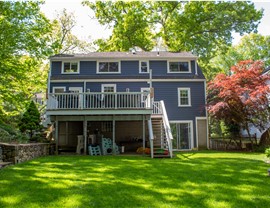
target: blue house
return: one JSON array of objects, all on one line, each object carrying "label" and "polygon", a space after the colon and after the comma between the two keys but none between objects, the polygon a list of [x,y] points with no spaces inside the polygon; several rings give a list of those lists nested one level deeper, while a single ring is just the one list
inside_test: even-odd
[{"label": "blue house", "polygon": [[[87,54],[77,54],[71,55],[61,54],[50,57],[50,71],[48,83],[47,115],[55,128],[55,136],[57,151],[67,150],[87,153],[89,146],[101,145],[103,138],[110,139],[112,145],[111,153],[115,154],[121,150],[125,152],[136,152],[138,148],[144,149],[149,147],[152,157],[165,156],[172,157],[172,152],[178,150],[188,150],[208,147],[208,129],[205,105],[206,99],[206,80],[197,62],[197,57],[187,52],[176,53],[168,52],[95,52]],[[78,151],[79,142],[81,146]]]}]

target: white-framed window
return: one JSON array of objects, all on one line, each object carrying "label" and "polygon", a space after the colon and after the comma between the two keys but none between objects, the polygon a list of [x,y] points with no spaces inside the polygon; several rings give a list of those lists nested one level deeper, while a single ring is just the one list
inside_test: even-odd
[{"label": "white-framed window", "polygon": [[102,84],[102,92],[116,92],[116,84]]},{"label": "white-framed window", "polygon": [[167,64],[168,68],[167,72],[170,73],[190,73],[191,71],[191,66],[190,61],[168,61],[169,62]]},{"label": "white-framed window", "polygon": [[118,73],[122,72],[120,70],[120,62],[118,61],[109,61],[111,62],[103,61],[98,61],[97,64],[97,73]]},{"label": "white-framed window", "polygon": [[142,60],[141,62],[140,60],[140,67],[139,65],[140,69],[139,67],[139,73],[149,73],[149,61]]},{"label": "white-framed window", "polygon": [[191,99],[190,92],[190,88],[178,88],[178,106],[181,107],[186,107],[191,106]]},{"label": "white-framed window", "polygon": [[64,93],[66,91],[66,87],[53,87],[53,93]]},{"label": "white-framed window", "polygon": [[74,93],[82,93],[82,87],[69,87],[69,92]]},{"label": "white-framed window", "polygon": [[74,61],[70,62],[72,61],[65,61],[63,62],[62,63],[62,74],[78,74],[79,72],[79,62]]}]

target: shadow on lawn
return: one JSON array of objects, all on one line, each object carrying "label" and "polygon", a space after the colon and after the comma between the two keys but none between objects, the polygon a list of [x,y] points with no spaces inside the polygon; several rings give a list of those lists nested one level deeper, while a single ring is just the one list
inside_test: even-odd
[{"label": "shadow on lawn", "polygon": [[4,169],[0,171],[0,196],[0,207],[107,207],[216,207],[266,207],[270,204],[269,189],[270,181],[265,172],[267,166],[262,161],[234,156],[227,158],[225,154],[220,158],[215,158],[214,152],[210,158],[205,154],[196,153],[181,153],[172,159],[153,159],[141,157],[114,157],[110,156],[106,157],[60,156],[42,158]]}]

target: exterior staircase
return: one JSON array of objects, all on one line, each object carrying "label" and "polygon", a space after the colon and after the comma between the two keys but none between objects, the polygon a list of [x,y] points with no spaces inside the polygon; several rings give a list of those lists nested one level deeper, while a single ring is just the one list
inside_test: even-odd
[{"label": "exterior staircase", "polygon": [[170,127],[165,107],[163,100],[159,102],[156,102],[157,108],[160,110],[154,110],[154,114],[151,117],[151,123],[147,124],[151,127],[149,129],[150,133],[151,153],[151,157],[154,158],[172,158],[172,144],[171,139],[172,141],[172,136]]}]

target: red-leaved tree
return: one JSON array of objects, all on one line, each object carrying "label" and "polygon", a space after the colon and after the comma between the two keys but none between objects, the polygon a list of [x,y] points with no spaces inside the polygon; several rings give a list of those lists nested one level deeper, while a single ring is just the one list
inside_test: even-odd
[{"label": "red-leaved tree", "polygon": [[263,68],[264,70],[263,62],[259,61],[248,61],[240,61],[237,65],[231,68],[231,75],[220,74],[215,77],[213,81],[208,84],[208,95],[207,97],[208,105],[207,105],[209,114],[211,117],[219,121],[224,121],[228,125],[235,124],[244,129],[247,130],[249,137],[251,137],[248,125],[251,124],[260,129],[264,129],[269,121],[269,101],[268,97],[270,90],[269,85],[266,83],[270,81],[270,76],[266,74],[262,74]]}]

